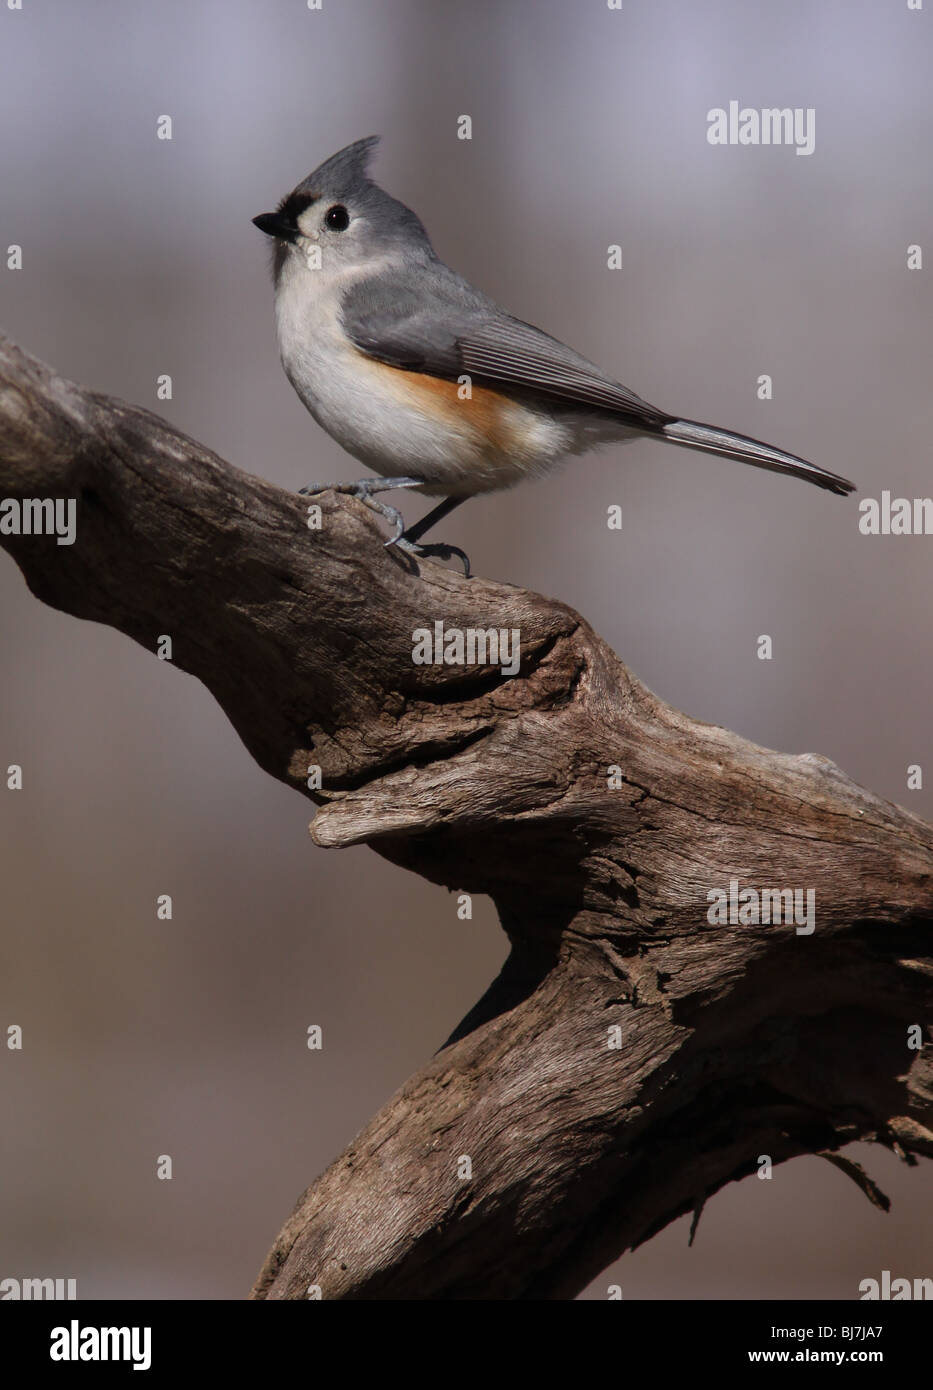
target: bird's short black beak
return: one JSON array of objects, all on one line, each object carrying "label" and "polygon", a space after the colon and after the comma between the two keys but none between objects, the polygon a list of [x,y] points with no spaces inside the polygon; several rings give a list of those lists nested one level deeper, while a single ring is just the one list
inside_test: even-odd
[{"label": "bird's short black beak", "polygon": [[267,235],[272,236],[293,244],[297,239],[298,231],[293,221],[279,213],[264,213],[252,219],[254,225]]}]

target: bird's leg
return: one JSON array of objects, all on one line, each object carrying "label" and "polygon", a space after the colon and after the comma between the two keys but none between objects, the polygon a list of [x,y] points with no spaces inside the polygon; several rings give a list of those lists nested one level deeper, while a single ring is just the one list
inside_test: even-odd
[{"label": "bird's leg", "polygon": [[306,485],[298,490],[300,495],[311,496],[328,490],[354,496],[393,527],[394,533],[385,543],[415,557],[431,556],[446,560],[456,556],[463,564],[466,577],[470,577],[470,558],[458,547],[442,544],[423,546],[418,544],[419,538],[436,523],[464,501],[464,497],[447,498],[406,531],[403,517],[397,509],[376,499],[375,493],[397,489],[422,487],[425,480],[406,477],[384,478],[374,477],[356,482]]},{"label": "bird's leg", "polygon": [[351,483],[336,483],[307,485],[299,489],[299,494],[308,496],[330,491],[354,496],[370,509],[387,521],[394,529],[394,535],[388,543],[392,544],[402,538],[405,527],[404,519],[397,509],[376,499],[374,494],[395,489],[423,487],[423,479],[404,477],[385,478],[375,477]]},{"label": "bird's leg", "polygon": [[418,543],[421,537],[438,522],[464,501],[466,497],[451,497],[444,500],[400,536],[385,543],[417,557],[433,556],[446,561],[455,556],[463,563],[465,576],[469,578],[471,573],[470,560],[463,550],[451,545],[439,543],[425,546]]},{"label": "bird's leg", "polygon": [[448,497],[426,514],[422,519],[405,530],[402,539],[414,543],[420,540],[423,535],[437,523],[465,501],[466,497]]}]

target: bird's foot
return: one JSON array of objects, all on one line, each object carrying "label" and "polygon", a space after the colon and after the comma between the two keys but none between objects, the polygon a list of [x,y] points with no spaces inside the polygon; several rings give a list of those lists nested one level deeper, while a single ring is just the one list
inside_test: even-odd
[{"label": "bird's foot", "polygon": [[376,499],[375,493],[405,488],[417,488],[423,486],[423,480],[405,477],[387,478],[375,477],[354,482],[305,485],[299,489],[299,495],[312,496],[327,491],[331,491],[353,496],[391,525],[394,533],[388,544],[395,543],[402,538],[406,524],[399,510]]},{"label": "bird's foot", "polygon": [[393,547],[414,558],[434,557],[445,561],[455,557],[463,564],[465,577],[471,577],[470,560],[464,551],[454,546],[443,544],[420,545],[414,537],[423,533],[426,525],[450,510],[462,500],[448,500],[410,529],[412,534],[406,533],[404,520],[397,509],[378,500],[374,494],[399,489],[421,488],[424,483],[423,479],[404,477],[385,478],[375,477],[354,482],[306,485],[298,490],[300,495],[311,496],[327,491],[332,491],[355,497],[392,526],[394,534],[384,543],[388,547]]},{"label": "bird's foot", "polygon": [[407,539],[405,535],[401,534],[385,542],[386,547],[394,547],[406,554],[416,558],[435,557],[445,561],[455,557],[463,564],[465,577],[471,578],[471,568],[469,558],[463,550],[455,546],[439,543],[424,545]]}]

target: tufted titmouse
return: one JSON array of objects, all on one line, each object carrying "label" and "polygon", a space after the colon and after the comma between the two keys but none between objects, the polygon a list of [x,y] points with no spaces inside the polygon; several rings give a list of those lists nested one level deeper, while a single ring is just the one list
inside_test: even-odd
[{"label": "tufted titmouse", "polygon": [[[313,418],[349,452],[380,476],[334,488],[357,496],[393,524],[389,544],[416,555],[459,556],[469,574],[468,558],[454,546],[417,544],[427,530],[469,496],[506,487],[550,471],[562,460],[605,442],[650,436],[806,479],[839,495],[854,491],[854,484],[802,459],[752,439],[672,415],[650,405],[555,338],[510,315],[439,260],[417,215],[372,183],[367,170],[377,136],[348,145],[305,178],[272,212],[253,218],[255,225],[275,240],[273,269],[278,343],[286,374]],[[408,487],[446,499],[406,531],[399,511],[376,500],[374,493]]]}]

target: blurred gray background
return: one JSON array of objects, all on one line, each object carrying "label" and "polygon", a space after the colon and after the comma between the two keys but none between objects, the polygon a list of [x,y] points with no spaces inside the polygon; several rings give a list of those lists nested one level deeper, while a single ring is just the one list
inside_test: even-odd
[{"label": "blurred gray background", "polygon": [[[660,407],[762,437],[856,480],[860,497],[930,493],[930,271],[907,271],[906,254],[931,228],[932,12],[845,0],[644,0],[611,12],[604,1],[329,0],[315,13],[301,0],[25,0],[22,12],[0,11],[0,247],[23,245],[23,270],[0,269],[0,328],[69,378],[152,408],[241,467],[290,488],[362,472],[307,416],[276,361],[266,239],[249,222],[339,146],[381,132],[376,178],[420,213],[440,254],[516,313],[564,339]],[[24,791],[0,790],[0,1025],[24,1027],[24,1052],[0,1051],[0,1277],[76,1276],[80,1297],[242,1297],[297,1195],[437,1046],[483,990],[506,953],[491,904],[476,899],[473,922],[458,922],[455,898],[361,849],[323,852],[308,840],[310,805],[259,772],[205,689],[115,632],[41,607],[8,557],[0,556],[0,766],[24,765]],[[551,594],[576,606],[649,686],[679,708],[784,752],[820,751],[875,792],[932,816],[930,537],[862,537],[856,505],[789,479],[648,442],[591,455],[537,486],[472,502],[443,525],[481,573]],[[933,1275],[931,1167],[905,1170],[885,1151],[854,1149],[895,1203],[886,1217],[825,1161],[804,1158],[715,1196],[688,1251],[686,1217],[595,1281],[585,1298],[620,1280],[627,1298],[854,1298],[863,1277]],[[708,145],[706,112],[734,99],[747,106],[815,107],[816,151]],[[926,764],[927,788],[906,790],[909,763]],[[174,921],[155,920],[159,893],[174,895]],[[306,1050],[308,1024],[324,1026],[325,1050]],[[175,399],[156,402],[158,374],[171,373]],[[174,1180],[156,1181],[156,1157],[173,1155]],[[773,375],[774,400],[756,400],[759,374]],[[757,660],[756,638],[772,635],[774,660]],[[611,503],[623,506],[623,532],[606,529]],[[460,114],[473,117],[472,142],[455,138]],[[174,119],[172,142],[155,139],[161,114]],[[609,244],[622,245],[623,270],[606,269]],[[427,504],[404,499],[410,520]]]}]

